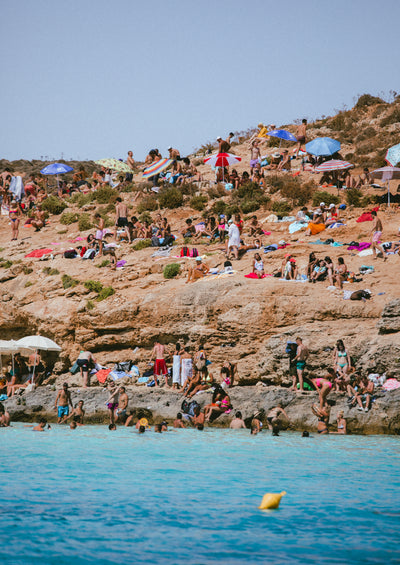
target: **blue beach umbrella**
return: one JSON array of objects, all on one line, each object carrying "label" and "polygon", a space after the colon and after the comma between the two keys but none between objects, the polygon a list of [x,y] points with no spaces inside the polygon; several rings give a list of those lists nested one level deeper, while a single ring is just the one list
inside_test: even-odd
[{"label": "blue beach umbrella", "polygon": [[42,174],[49,175],[55,175],[62,174],[73,171],[73,168],[69,166],[62,163],[53,163],[45,167],[40,171]]},{"label": "blue beach umbrella", "polygon": [[57,187],[59,186],[59,182],[58,175],[73,171],[73,168],[69,166],[62,163],[53,163],[49,165],[48,165],[41,170],[40,172],[45,175],[57,175]]},{"label": "blue beach umbrella", "polygon": [[267,133],[266,135],[275,137],[286,140],[291,141],[297,142],[297,138],[290,132],[286,130],[282,129],[277,129],[279,130],[273,130]]},{"label": "blue beach umbrella", "polygon": [[317,156],[328,156],[333,154],[339,151],[341,147],[340,142],[331,138],[327,137],[319,137],[306,144],[305,148],[308,153]]}]

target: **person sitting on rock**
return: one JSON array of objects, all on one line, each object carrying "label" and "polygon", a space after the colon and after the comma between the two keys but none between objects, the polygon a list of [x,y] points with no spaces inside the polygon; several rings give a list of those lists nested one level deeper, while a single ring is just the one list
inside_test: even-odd
[{"label": "person sitting on rock", "polygon": [[207,390],[211,387],[214,381],[212,374],[208,372],[207,366],[203,366],[199,372],[200,376],[200,380],[198,384],[193,388],[192,386],[190,391],[188,390],[186,394],[187,398],[191,398],[200,391]]},{"label": "person sitting on rock", "polygon": [[205,418],[206,422],[210,422],[211,420],[215,420],[220,415],[224,413],[229,413],[232,408],[230,398],[228,394],[221,387],[215,389],[213,397],[211,404],[205,406],[204,410]]},{"label": "person sitting on rock", "polygon": [[199,256],[197,257],[196,258],[196,264],[194,267],[190,267],[188,271],[188,277],[186,283],[193,282],[205,277],[209,271],[209,267],[205,264],[202,262],[202,258]]}]

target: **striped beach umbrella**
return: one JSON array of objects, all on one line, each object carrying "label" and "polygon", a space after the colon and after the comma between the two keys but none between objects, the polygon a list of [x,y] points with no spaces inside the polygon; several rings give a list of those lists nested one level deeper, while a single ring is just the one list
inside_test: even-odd
[{"label": "striped beach umbrella", "polygon": [[324,172],[331,171],[348,169],[354,166],[350,163],[342,160],[329,160],[316,167],[315,170],[317,172]]},{"label": "striped beach umbrella", "polygon": [[220,153],[218,154],[212,155],[204,159],[204,163],[208,164],[215,167],[227,167],[241,161],[241,158],[232,154],[226,153]]},{"label": "striped beach umbrella", "polygon": [[148,167],[144,169],[143,174],[143,178],[150,178],[160,173],[166,169],[171,166],[174,161],[175,160],[167,158],[163,158],[153,163]]}]

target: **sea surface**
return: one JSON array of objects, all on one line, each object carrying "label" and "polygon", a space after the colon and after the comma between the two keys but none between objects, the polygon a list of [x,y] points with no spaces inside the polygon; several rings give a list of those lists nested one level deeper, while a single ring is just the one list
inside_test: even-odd
[{"label": "sea surface", "polygon": [[[12,428],[0,430],[0,563],[17,565],[152,564],[340,564],[400,563],[400,438],[391,436],[332,436],[301,438],[299,433],[281,433],[281,437],[272,437],[267,431],[253,437],[245,430],[172,430],[160,435],[150,431],[140,436],[131,428],[119,428],[112,433],[104,426],[86,426],[73,431],[65,426],[54,426],[43,434],[17,423]],[[258,508],[264,493],[288,491],[277,511],[262,511]]]}]

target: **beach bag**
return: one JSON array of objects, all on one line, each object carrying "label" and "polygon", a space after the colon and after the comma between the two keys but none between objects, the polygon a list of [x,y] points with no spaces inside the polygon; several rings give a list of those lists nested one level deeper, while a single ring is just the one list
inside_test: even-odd
[{"label": "beach bag", "polygon": [[184,246],[181,250],[180,252],[180,256],[183,257],[189,257],[190,255],[190,251],[188,247]]},{"label": "beach bag", "polygon": [[64,252],[64,257],[70,259],[74,258],[78,255],[77,254],[76,250],[68,250]]},{"label": "beach bag", "polygon": [[132,361],[129,361],[125,362],[120,362],[116,363],[113,370],[116,371],[122,371],[128,373],[130,370],[133,364]]},{"label": "beach bag", "polygon": [[295,346],[297,349],[297,345],[296,343],[292,341],[288,341],[286,345],[286,347],[285,351],[287,355],[291,355],[293,352]]},{"label": "beach bag", "polygon": [[73,375],[77,373],[80,369],[79,365],[75,362],[70,369],[70,373],[73,374]]},{"label": "beach bag", "polygon": [[165,246],[172,246],[175,240],[175,239],[173,235],[168,235],[163,239],[162,244],[160,241],[160,245]]},{"label": "beach bag", "polygon": [[94,259],[96,253],[94,249],[88,249],[83,256],[83,259]]},{"label": "beach bag", "polygon": [[186,399],[182,401],[181,410],[183,413],[193,417],[195,415],[193,410],[197,407],[201,408],[200,407],[200,405],[194,400],[190,401],[190,402]]},{"label": "beach bag", "polygon": [[190,256],[194,258],[199,256],[197,248],[193,248],[190,252]]},{"label": "beach bag", "polygon": [[151,245],[154,247],[159,247],[160,245],[160,241],[158,237],[156,236],[152,236],[151,241]]}]

